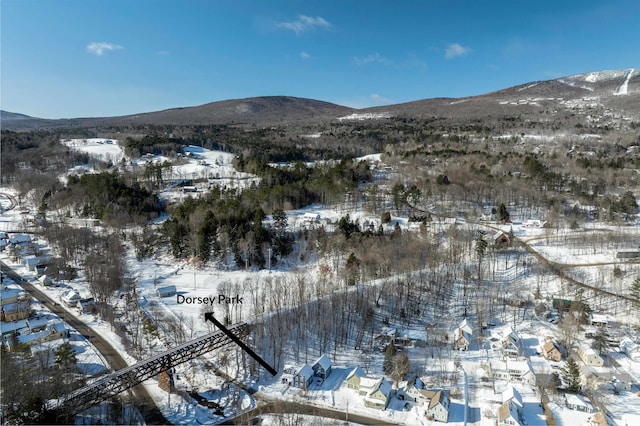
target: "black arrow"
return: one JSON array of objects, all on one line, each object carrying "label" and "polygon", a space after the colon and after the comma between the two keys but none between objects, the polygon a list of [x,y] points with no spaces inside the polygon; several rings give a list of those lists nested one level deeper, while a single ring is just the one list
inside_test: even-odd
[{"label": "black arrow", "polygon": [[213,323],[239,346],[252,357],[257,361],[268,371],[274,376],[277,376],[277,371],[272,367],[257,354],[241,340],[234,334],[224,326],[214,317],[212,313],[208,312],[204,314],[205,317],[205,321],[209,320]]}]

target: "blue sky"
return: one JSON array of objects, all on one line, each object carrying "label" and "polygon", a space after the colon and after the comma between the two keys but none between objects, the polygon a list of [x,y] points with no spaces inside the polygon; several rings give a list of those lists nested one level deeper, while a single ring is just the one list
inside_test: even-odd
[{"label": "blue sky", "polygon": [[317,99],[354,107],[374,106],[435,97],[460,97],[480,94],[523,83],[598,70],[640,67],[640,2],[636,0],[578,1],[426,0],[420,1],[336,0],[172,1],[152,0],[1,0],[0,108],[43,118],[60,118],[121,115],[202,104],[220,100],[272,95],[285,95]]}]

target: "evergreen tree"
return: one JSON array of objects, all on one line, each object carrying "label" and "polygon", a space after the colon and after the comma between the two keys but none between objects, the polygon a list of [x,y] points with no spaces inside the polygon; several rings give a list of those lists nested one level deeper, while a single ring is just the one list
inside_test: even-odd
[{"label": "evergreen tree", "polygon": [[561,377],[567,391],[569,392],[576,393],[580,391],[581,387],[580,370],[578,365],[574,359],[569,358],[566,363],[565,367],[561,370]]},{"label": "evergreen tree", "polygon": [[487,241],[484,238],[484,234],[480,234],[475,241],[475,250],[477,255],[478,261],[477,276],[479,281],[481,278],[481,263],[486,253],[488,245]]},{"label": "evergreen tree", "polygon": [[591,346],[598,354],[602,355],[606,350],[608,346],[604,327],[598,327],[598,328],[593,338],[592,344]]},{"label": "evergreen tree", "polygon": [[630,295],[633,300],[633,302],[632,302],[636,308],[640,308],[640,277],[637,277],[631,285],[630,290]]},{"label": "evergreen tree", "polygon": [[385,356],[383,366],[383,370],[388,373],[392,371],[393,370],[394,362],[394,358],[397,352],[394,344],[392,343],[388,343],[385,349]]},{"label": "evergreen tree", "polygon": [[505,203],[501,202],[497,210],[497,220],[500,222],[504,222],[509,220],[510,219],[510,215],[506,208]]}]

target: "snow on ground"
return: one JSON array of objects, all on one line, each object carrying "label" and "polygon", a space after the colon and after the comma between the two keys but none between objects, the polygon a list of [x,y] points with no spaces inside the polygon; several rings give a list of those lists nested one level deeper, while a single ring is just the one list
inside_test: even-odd
[{"label": "snow on ground", "polygon": [[110,161],[114,163],[119,163],[124,157],[124,152],[117,140],[101,138],[89,138],[85,139],[66,139],[62,140],[62,143],[72,149],[90,154],[104,161]]},{"label": "snow on ground", "polygon": [[624,82],[623,83],[614,93],[614,95],[627,95],[628,93],[628,83],[631,77],[635,70],[631,69],[632,70],[629,70]]},{"label": "snow on ground", "polygon": [[353,113],[349,115],[337,118],[340,122],[345,120],[349,121],[354,120],[361,121],[365,120],[386,119],[391,118],[391,114],[384,112],[380,113]]}]

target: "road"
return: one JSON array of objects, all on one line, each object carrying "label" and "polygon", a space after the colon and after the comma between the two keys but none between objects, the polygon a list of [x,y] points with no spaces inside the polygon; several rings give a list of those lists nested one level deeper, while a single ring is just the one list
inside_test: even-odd
[{"label": "road", "polygon": [[369,417],[352,413],[347,413],[332,409],[294,402],[284,401],[275,401],[266,403],[244,413],[236,418],[225,421],[223,425],[246,425],[253,424],[252,420],[259,415],[264,414],[281,414],[286,413],[312,415],[320,417],[329,418],[365,425],[394,425],[397,423],[392,423],[376,418]]},{"label": "road", "polygon": [[[65,309],[31,283],[20,276],[4,262],[0,261],[2,273],[13,280],[17,283],[34,298],[41,302],[45,307],[64,320],[68,325],[76,330],[90,341],[90,342],[108,363],[110,368],[114,371],[127,367],[128,364],[109,342],[103,338],[100,334],[84,323],[71,313]],[[143,385],[137,385],[132,389],[136,402],[136,406],[140,411],[148,424],[160,424],[165,425],[170,423],[162,414],[156,405],[153,399]]]}]

